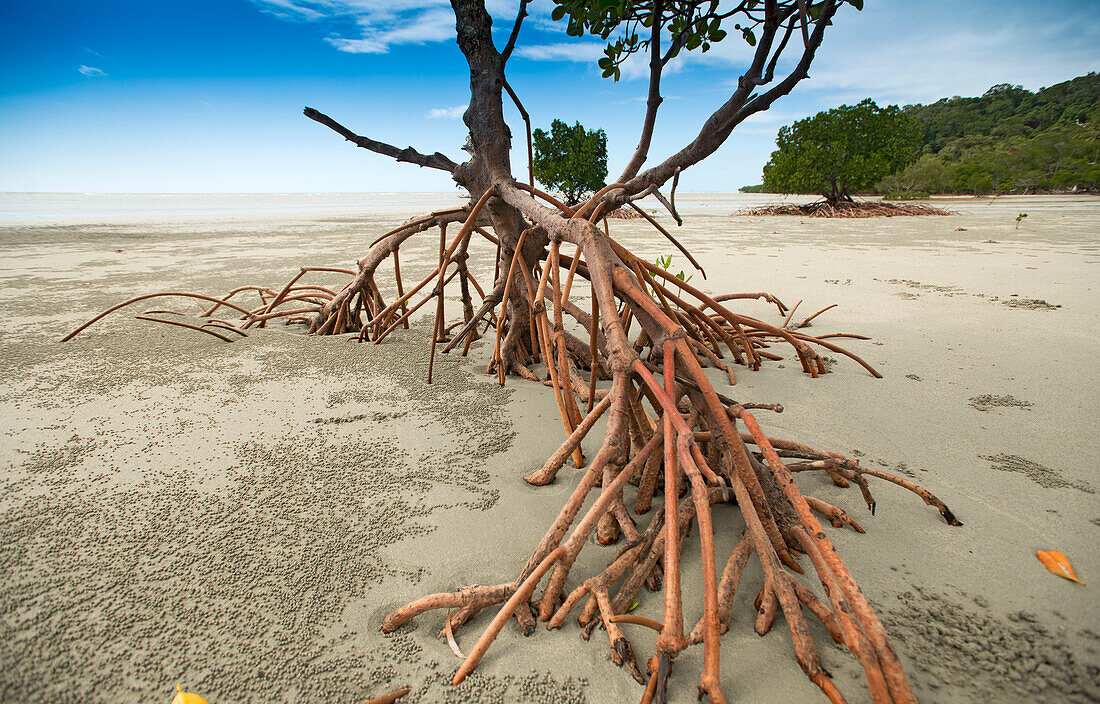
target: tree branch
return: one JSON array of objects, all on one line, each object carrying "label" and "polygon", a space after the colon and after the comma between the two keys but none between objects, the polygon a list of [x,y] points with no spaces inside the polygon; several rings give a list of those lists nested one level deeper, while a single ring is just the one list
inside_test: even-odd
[{"label": "tree branch", "polygon": [[783,81],[764,93],[748,101],[731,120],[731,128],[753,114],[767,109],[777,99],[788,94],[797,83],[808,76],[808,69],[823,38],[825,29],[839,5],[833,0],[827,0],[825,8],[814,29],[810,36],[808,44],[799,63]]},{"label": "tree branch", "polygon": [[661,163],[634,177],[622,191],[607,194],[613,205],[621,204],[630,195],[655,184],[663,184],[675,174],[705,159],[722,145],[735,126],[752,114],[765,109],[780,97],[790,92],[796,84],[808,75],[808,69],[823,38],[825,29],[838,7],[836,0],[826,0],[825,5],[797,65],[784,80],[762,95],[754,96],[753,89],[765,83],[762,75],[777,31],[790,16],[793,9],[765,21],[763,34],[750,67],[739,79],[737,89],[730,98],[708,118],[693,141]]},{"label": "tree branch", "polygon": [[646,112],[638,145],[635,152],[616,182],[625,182],[631,179],[637,174],[647,157],[652,138],[657,110],[664,99],[660,95],[660,79],[664,64],[661,59],[660,43],[662,3],[658,0],[654,4],[652,15],[652,30],[650,48],[651,53],[650,66],[650,78]]},{"label": "tree branch", "polygon": [[412,163],[422,167],[436,168],[447,172],[451,174],[458,165],[440,152],[429,155],[425,155],[410,147],[402,149],[355,134],[328,116],[310,107],[306,107],[303,112],[305,116],[328,127],[359,147],[394,159],[400,162]]},{"label": "tree branch", "polygon": [[783,37],[778,47],[774,53],[772,59],[769,63],[764,77],[765,83],[771,82],[773,80],[775,68],[779,58],[784,50],[797,22],[796,18],[792,18],[789,22]]},{"label": "tree branch", "polygon": [[515,46],[522,23],[527,14],[526,8],[531,0],[521,0],[516,19],[511,34],[505,47],[501,54],[501,60],[502,64],[507,62]]},{"label": "tree branch", "polygon": [[526,130],[527,151],[528,157],[529,185],[534,186],[533,167],[532,129],[529,115],[516,94],[505,78],[503,85],[505,89],[520,113],[525,124]]}]

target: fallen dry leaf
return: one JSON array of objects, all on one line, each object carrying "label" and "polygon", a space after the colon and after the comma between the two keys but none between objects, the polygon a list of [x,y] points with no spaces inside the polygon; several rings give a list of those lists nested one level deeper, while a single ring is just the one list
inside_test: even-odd
[{"label": "fallen dry leaf", "polygon": [[1076,575],[1069,562],[1068,558],[1062,553],[1058,551],[1046,551],[1040,550],[1036,552],[1038,558],[1047,568],[1051,572],[1066,579],[1076,582],[1084,586],[1084,583]]},{"label": "fallen dry leaf", "polygon": [[454,636],[451,624],[451,614],[448,609],[448,612],[445,624],[445,632],[449,646],[453,653],[460,659],[465,660],[467,656],[460,649]]}]

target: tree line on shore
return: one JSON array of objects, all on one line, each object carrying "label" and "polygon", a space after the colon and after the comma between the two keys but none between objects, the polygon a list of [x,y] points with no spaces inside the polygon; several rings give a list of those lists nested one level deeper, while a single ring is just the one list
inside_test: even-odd
[{"label": "tree line on shore", "polygon": [[881,194],[893,199],[920,198],[936,193],[979,195],[1100,191],[1100,75],[1094,72],[1035,92],[1010,84],[995,85],[979,97],[951,97],[926,105],[880,108],[870,100],[824,112],[781,129],[772,158],[764,168],[763,185],[742,187],[741,192],[820,193],[832,202],[851,193]]}]

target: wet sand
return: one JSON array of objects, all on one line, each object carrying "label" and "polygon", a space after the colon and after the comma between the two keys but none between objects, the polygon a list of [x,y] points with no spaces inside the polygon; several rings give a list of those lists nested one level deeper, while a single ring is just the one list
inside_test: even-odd
[{"label": "wet sand", "polygon": [[[511,580],[579,476],[568,467],[554,485],[536,490],[521,482],[562,440],[556,406],[546,389],[515,378],[503,390],[483,373],[488,350],[476,344],[469,358],[437,356],[435,384],[426,385],[428,327],[421,321],[378,346],[299,336],[276,326],[230,344],[189,331],[113,316],[64,346],[55,341],[96,312],[131,295],[166,289],[221,293],[243,283],[281,284],[305,263],[351,266],[374,236],[415,214],[458,202],[452,193],[411,196],[0,196],[0,306],[6,325],[0,344],[0,702],[170,701],[177,681],[214,703],[356,701],[410,683],[409,702],[603,702],[636,700],[642,691],[609,660],[606,639],[581,640],[575,625],[526,639],[509,625],[467,684],[447,685],[458,661],[435,637],[444,614],[428,613],[388,637],[377,630],[386,611],[424,593]],[[858,332],[874,339],[846,343],[886,376],[879,381],[835,352],[830,374],[812,381],[789,358],[755,373],[737,367],[737,387],[717,387],[737,399],[784,404],[783,415],[759,414],[766,432],[860,456],[863,462],[907,477],[941,496],[966,525],[952,528],[914,495],[880,481],[871,485],[879,506],[871,518],[855,490],[840,490],[816,477],[799,477],[803,489],[849,511],[869,533],[831,530],[833,540],[888,628],[923,702],[1082,702],[1100,699],[1100,561],[1099,442],[1100,387],[1092,370],[1099,318],[1100,200],[1084,196],[946,200],[953,217],[832,220],[730,216],[771,197],[688,193],[676,198],[687,221],[676,233],[708,269],[691,280],[711,292],[769,290],[790,305],[803,298],[796,321],[834,302],[810,332]],[[732,702],[824,701],[798,668],[782,622],[761,640],[747,617],[762,577],[751,565],[739,590],[732,630],[723,640],[723,683]],[[822,657],[851,701],[867,700],[856,663],[817,630]],[[650,260],[674,250],[639,222],[613,221],[614,236]],[[672,701],[692,702],[702,648],[692,648],[677,660]],[[431,268],[437,240],[426,234],[402,251],[403,274],[414,280]],[[1065,551],[1087,588],[1059,579],[1037,562],[1036,548]],[[733,509],[719,513],[721,561],[742,529]],[[575,580],[615,550],[591,545],[574,570]],[[753,300],[736,307],[770,322],[781,321],[774,308]],[[133,309],[199,310],[199,305],[165,298]],[[481,242],[474,273],[491,279],[491,247]],[[467,649],[490,617],[484,615],[458,635]],[[660,598],[651,595],[637,612],[660,617]],[[652,637],[639,632],[635,647],[646,658]],[[674,254],[674,272],[689,265]]]}]

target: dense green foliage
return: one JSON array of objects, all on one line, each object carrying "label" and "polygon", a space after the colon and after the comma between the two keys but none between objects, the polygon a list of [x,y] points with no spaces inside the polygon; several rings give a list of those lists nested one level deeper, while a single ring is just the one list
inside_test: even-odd
[{"label": "dense green foliage", "polygon": [[579,122],[570,127],[560,120],[554,119],[549,133],[541,129],[535,129],[533,133],[534,156],[533,171],[537,180],[551,190],[563,194],[569,206],[578,203],[583,196],[597,191],[604,186],[607,175],[607,140],[605,130],[586,130]]},{"label": "dense green foliage", "polygon": [[901,196],[925,196],[932,193],[978,194],[1086,190],[1100,190],[1100,75],[1091,73],[1033,93],[1018,86],[996,85],[979,98],[950,98],[925,106],[908,106],[904,110],[920,122],[924,136],[921,159],[878,183],[878,192]]},{"label": "dense green foliage", "polygon": [[[932,104],[906,106],[902,112],[918,122],[922,138],[918,159],[897,168],[877,181],[852,187],[852,191],[885,193],[888,197],[925,197],[934,193],[970,194],[1059,192],[1079,190],[1100,191],[1100,75],[1092,73],[1034,92],[1004,83],[991,88],[979,98],[951,97]],[[765,166],[765,191],[820,192],[820,187],[788,178],[781,183],[769,182]],[[856,143],[856,147],[867,152],[868,147]]]},{"label": "dense green foliage", "polygon": [[1100,105],[1100,75],[1092,73],[1032,93],[1019,86],[1004,84],[994,85],[980,97],[955,97],[942,99],[933,104],[906,106],[904,111],[919,121],[923,130],[924,153],[938,153],[951,145],[965,145],[981,137],[993,137],[1003,141],[1015,137],[1032,137],[1055,126],[1070,126],[1086,122]]},{"label": "dense green foliage", "polygon": [[781,128],[777,140],[777,148],[763,171],[765,189],[774,192],[797,193],[820,193],[831,203],[850,198],[850,193],[867,191],[885,176],[908,165],[916,158],[921,144],[919,123],[895,106],[880,108],[869,98],[854,106],[844,105]]},{"label": "dense green foliage", "polygon": [[971,139],[969,146],[957,145],[944,149],[938,154],[925,154],[915,163],[881,181],[878,185],[878,191],[894,197],[925,197],[934,193],[976,194],[1003,193],[1030,193],[1055,191],[1096,190],[1100,187],[1100,109],[1086,125],[1060,125],[1040,132],[1030,137],[1012,137],[1003,141],[991,136]]}]

